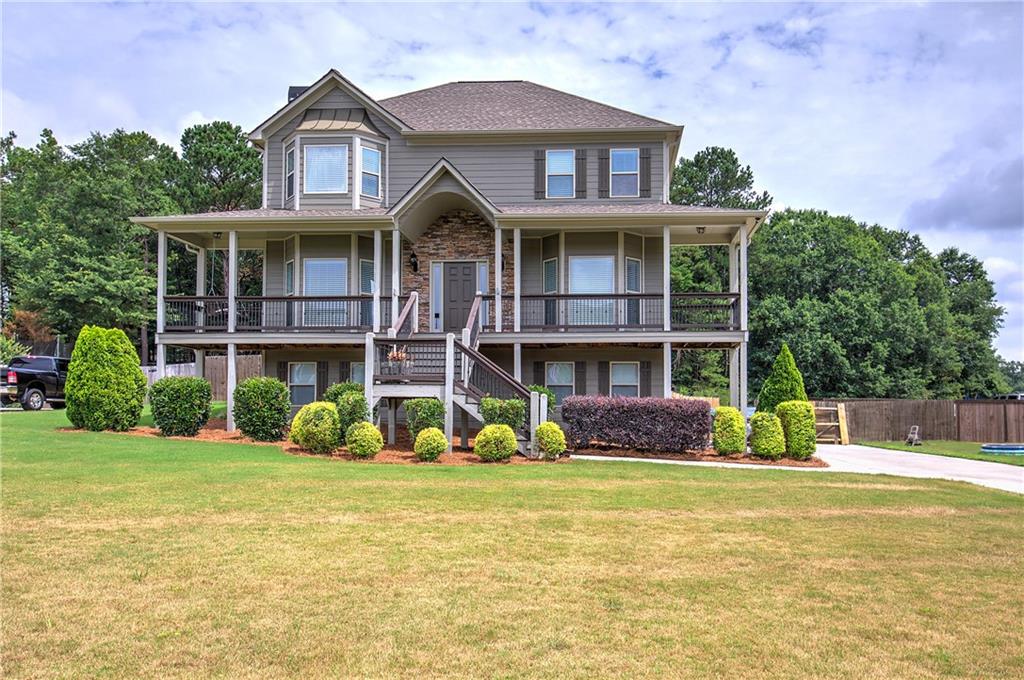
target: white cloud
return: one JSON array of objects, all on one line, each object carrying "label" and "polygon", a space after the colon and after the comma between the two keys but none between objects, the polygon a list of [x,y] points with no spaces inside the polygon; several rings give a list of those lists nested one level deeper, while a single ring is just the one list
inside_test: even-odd
[{"label": "white cloud", "polygon": [[[1024,261],[1021,252],[1007,252],[1007,243],[1024,238],[1013,202],[1013,163],[1024,155],[1022,5],[1013,3],[697,4],[361,4],[357,8],[324,4],[33,4],[5,4],[3,27],[3,128],[18,130],[22,143],[33,143],[40,127],[51,126],[62,142],[80,141],[92,130],[143,128],[171,143],[189,123],[224,118],[250,128],[283,103],[288,85],[309,83],[334,66],[372,95],[382,97],[451,80],[525,78],[686,125],[682,152],[689,155],[710,144],[733,147],[780,204],[822,208],[870,222],[919,230],[930,247],[953,243],[980,257]],[[1010,312],[1000,351],[1020,351],[1004,340],[1024,326],[1010,281],[997,280],[1000,299]],[[996,237],[994,223],[1001,214],[1003,226]]]}]

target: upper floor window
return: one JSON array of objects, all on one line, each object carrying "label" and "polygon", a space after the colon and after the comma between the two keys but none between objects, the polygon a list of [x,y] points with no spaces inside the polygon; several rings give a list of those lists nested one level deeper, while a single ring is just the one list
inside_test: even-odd
[{"label": "upper floor window", "polygon": [[551,198],[573,198],[575,194],[575,152],[571,149],[566,150],[546,150],[546,197]]},{"label": "upper floor window", "polygon": [[295,187],[295,148],[287,150],[285,164],[285,184],[286,198],[290,199],[294,197]]},{"label": "upper floor window", "polygon": [[364,147],[361,149],[362,157],[362,165],[361,194],[375,198],[380,198],[381,153],[378,149]]},{"label": "upper floor window", "polygon": [[610,149],[610,196],[615,197],[639,197],[639,149]]},{"label": "upper floor window", "polygon": [[304,174],[304,193],[347,193],[348,145],[305,145],[304,150],[305,157]]}]

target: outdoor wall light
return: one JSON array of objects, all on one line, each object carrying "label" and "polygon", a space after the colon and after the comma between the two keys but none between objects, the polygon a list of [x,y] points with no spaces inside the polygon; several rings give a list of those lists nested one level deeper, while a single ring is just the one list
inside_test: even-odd
[{"label": "outdoor wall light", "polygon": [[414,273],[418,272],[418,258],[414,251],[410,254],[409,263],[411,268]]},{"label": "outdoor wall light", "polygon": [[704,234],[706,230],[706,227],[700,226],[698,227],[697,228],[697,233],[700,234]]},{"label": "outdoor wall light", "polygon": [[213,239],[218,240],[222,238],[222,232],[213,232]]}]

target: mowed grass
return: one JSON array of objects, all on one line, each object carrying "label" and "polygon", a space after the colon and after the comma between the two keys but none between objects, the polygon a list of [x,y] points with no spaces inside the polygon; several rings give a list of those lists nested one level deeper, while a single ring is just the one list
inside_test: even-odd
[{"label": "mowed grass", "polygon": [[56,432],[66,422],[61,411],[0,415],[3,455],[3,665],[5,677],[547,677],[570,678],[625,677],[1003,677],[1024,675],[1024,503],[1019,496],[952,482],[790,471],[717,469],[615,462],[457,467],[363,464],[288,456],[276,447],[176,441],[101,433]]},{"label": "mowed grass", "polygon": [[1001,463],[1019,466],[1024,466],[1024,455],[1007,455],[982,453],[980,449],[982,443],[944,440],[926,441],[920,446],[912,446],[903,442],[858,442],[864,445],[894,450],[898,450],[976,460]]}]

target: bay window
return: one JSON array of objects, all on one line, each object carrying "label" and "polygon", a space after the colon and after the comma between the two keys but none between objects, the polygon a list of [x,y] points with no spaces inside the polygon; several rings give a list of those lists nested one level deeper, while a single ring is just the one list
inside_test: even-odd
[{"label": "bay window", "polygon": [[367,147],[361,147],[362,163],[361,193],[366,196],[374,198],[380,198],[381,153],[378,149]]},{"label": "bay window", "polygon": [[348,145],[341,144],[337,145],[305,145],[304,150],[304,192],[312,194],[319,193],[344,193],[348,191],[347,177],[348,167]]}]

